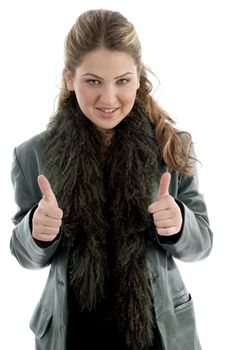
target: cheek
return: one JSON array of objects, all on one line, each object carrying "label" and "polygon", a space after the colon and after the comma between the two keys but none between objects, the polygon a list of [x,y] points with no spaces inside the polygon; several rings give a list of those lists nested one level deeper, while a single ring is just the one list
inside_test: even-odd
[{"label": "cheek", "polygon": [[136,92],[138,91],[131,89],[126,89],[122,95],[121,94],[122,101],[126,104],[130,105],[134,104],[134,103],[136,96]]},{"label": "cheek", "polygon": [[88,104],[92,102],[94,99],[93,94],[89,94],[91,93],[86,90],[88,89],[82,88],[77,88],[79,89],[75,89],[76,96],[77,100],[81,106],[83,104]]},{"label": "cheek", "polygon": [[88,95],[86,91],[86,89],[82,88],[78,87],[80,88],[76,88],[75,91],[77,96],[81,98],[86,98]]}]

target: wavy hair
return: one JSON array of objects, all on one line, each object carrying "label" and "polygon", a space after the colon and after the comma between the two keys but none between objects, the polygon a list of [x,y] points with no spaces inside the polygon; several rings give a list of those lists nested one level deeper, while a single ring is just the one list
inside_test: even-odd
[{"label": "wavy hair", "polygon": [[[64,57],[65,68],[74,76],[76,67],[79,66],[87,53],[97,49],[102,49],[115,50],[127,53],[133,58],[137,66],[140,83],[136,98],[143,104],[149,119],[154,126],[154,130],[157,142],[161,150],[164,161],[168,167],[183,174],[191,175],[193,170],[191,150],[192,140],[190,132],[178,130],[175,126],[175,122],[152,96],[153,86],[147,75],[148,70],[142,62],[140,42],[133,24],[126,19],[120,12],[102,9],[97,10],[90,10],[83,13],[79,16],[66,37]],[[58,98],[58,109],[63,108],[74,100],[70,96],[75,93],[67,89],[65,79],[63,74],[61,85],[61,89]]]}]

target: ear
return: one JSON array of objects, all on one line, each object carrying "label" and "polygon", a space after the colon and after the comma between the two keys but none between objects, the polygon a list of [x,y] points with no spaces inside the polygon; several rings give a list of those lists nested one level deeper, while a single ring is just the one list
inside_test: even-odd
[{"label": "ear", "polygon": [[66,68],[64,68],[63,73],[64,80],[66,84],[68,90],[70,91],[74,91],[73,80],[73,76],[71,72]]}]

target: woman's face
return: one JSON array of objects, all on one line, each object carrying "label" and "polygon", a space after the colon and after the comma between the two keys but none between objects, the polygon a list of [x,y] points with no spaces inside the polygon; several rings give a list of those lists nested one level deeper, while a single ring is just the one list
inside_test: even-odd
[{"label": "woman's face", "polygon": [[75,75],[69,79],[67,71],[65,73],[67,88],[71,91],[75,91],[76,97],[80,107],[85,116],[96,125],[99,130],[110,130],[120,123],[128,114],[131,110],[134,104],[137,90],[139,87],[139,81],[137,67],[132,57],[128,54],[123,52],[104,49],[98,49],[85,55],[81,64],[76,68]]}]

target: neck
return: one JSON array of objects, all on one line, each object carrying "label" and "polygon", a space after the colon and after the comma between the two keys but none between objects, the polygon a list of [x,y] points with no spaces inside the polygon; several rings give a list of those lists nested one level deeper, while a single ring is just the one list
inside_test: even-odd
[{"label": "neck", "polygon": [[112,138],[114,134],[114,129],[102,129],[97,127],[97,129],[100,133],[102,141],[104,145],[109,145]]},{"label": "neck", "polygon": [[103,160],[107,158],[106,157],[107,151],[109,147],[115,131],[114,129],[101,129],[97,127],[97,129],[100,133],[101,139],[101,157]]}]

